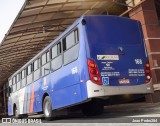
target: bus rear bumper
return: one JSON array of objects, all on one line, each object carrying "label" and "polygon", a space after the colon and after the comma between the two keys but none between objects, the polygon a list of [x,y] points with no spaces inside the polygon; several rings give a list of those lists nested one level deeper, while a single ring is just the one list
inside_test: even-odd
[{"label": "bus rear bumper", "polygon": [[88,80],[86,84],[87,84],[87,86],[88,98],[99,97],[111,96],[116,95],[131,94],[145,94],[152,93],[154,92],[152,82],[151,80],[150,82],[146,84],[142,84],[133,86],[110,86],[102,85],[98,85],[89,80]]}]

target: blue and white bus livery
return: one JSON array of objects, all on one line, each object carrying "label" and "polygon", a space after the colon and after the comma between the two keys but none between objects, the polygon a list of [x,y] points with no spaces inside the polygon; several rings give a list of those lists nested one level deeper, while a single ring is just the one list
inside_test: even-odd
[{"label": "blue and white bus livery", "polygon": [[19,116],[43,112],[47,120],[51,120],[55,115],[55,110],[58,110],[75,106],[81,106],[83,113],[87,115],[95,115],[103,112],[103,105],[100,98],[108,98],[109,96],[127,94],[147,94],[153,92],[151,74],[148,58],[140,22],[127,18],[112,16],[83,16],[76,21],[50,44],[10,77],[9,80],[9,85],[10,89],[8,103],[8,114]]}]

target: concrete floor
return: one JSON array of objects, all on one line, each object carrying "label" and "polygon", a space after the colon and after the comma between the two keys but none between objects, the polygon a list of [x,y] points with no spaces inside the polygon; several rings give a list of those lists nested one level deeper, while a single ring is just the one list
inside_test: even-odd
[{"label": "concrete floor", "polygon": [[[155,104],[147,103],[135,103],[131,104],[122,104],[118,105],[106,106],[105,109],[104,113],[102,115],[90,117],[86,117],[79,112],[68,114],[70,115],[58,117],[53,121],[47,121],[43,119],[45,118],[36,115],[31,117],[37,118],[42,120],[42,124],[34,124],[32,125],[43,126],[50,126],[54,124],[54,126],[63,126],[61,125],[70,126],[75,126],[73,125],[80,126],[106,126],[104,125],[111,126],[123,126],[121,125],[130,126],[130,125],[135,126],[139,125],[142,126],[146,125],[149,126],[159,126],[160,120],[160,103],[153,103]],[[132,123],[133,119],[136,120],[144,120],[148,119],[157,120],[158,123]],[[0,124],[1,125],[5,125],[14,125],[12,124]],[[16,125],[16,126],[20,126],[23,124],[17,124]],[[24,124],[23,123],[24,126],[28,124]]]}]

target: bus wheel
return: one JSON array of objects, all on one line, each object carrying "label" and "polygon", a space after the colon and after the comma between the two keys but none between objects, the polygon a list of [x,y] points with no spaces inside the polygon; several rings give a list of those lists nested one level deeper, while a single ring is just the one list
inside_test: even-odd
[{"label": "bus wheel", "polygon": [[83,107],[82,106],[82,111],[84,115],[89,116],[93,116],[102,114],[104,110],[104,107],[101,100],[97,99],[93,99],[92,101],[85,103]]},{"label": "bus wheel", "polygon": [[43,102],[43,112],[46,120],[51,121],[55,116],[52,110],[52,104],[49,96],[46,96]]}]

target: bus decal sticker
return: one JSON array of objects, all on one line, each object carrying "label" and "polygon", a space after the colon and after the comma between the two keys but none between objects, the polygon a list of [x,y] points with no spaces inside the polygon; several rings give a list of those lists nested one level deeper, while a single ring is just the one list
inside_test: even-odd
[{"label": "bus decal sticker", "polygon": [[142,64],[142,59],[135,59],[135,64]]},{"label": "bus decal sticker", "polygon": [[97,55],[97,60],[119,60],[119,56],[117,55]]},{"label": "bus decal sticker", "polygon": [[145,72],[144,69],[128,69],[129,76],[145,76]]},{"label": "bus decal sticker", "polygon": [[33,113],[34,100],[34,84],[32,87],[30,102],[30,108],[29,112],[32,113]]},{"label": "bus decal sticker", "polygon": [[74,74],[78,73],[78,69],[76,65],[75,67],[71,69],[72,74]]},{"label": "bus decal sticker", "polygon": [[104,85],[109,85],[109,77],[102,77],[102,81]]},{"label": "bus decal sticker", "polygon": [[43,91],[48,89],[48,87],[46,77],[44,77],[43,80],[43,85],[42,89]]},{"label": "bus decal sticker", "polygon": [[101,76],[103,77],[107,77],[105,76],[110,77],[114,77],[112,76],[116,77],[120,76],[120,72],[101,72]]}]

